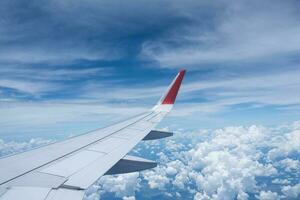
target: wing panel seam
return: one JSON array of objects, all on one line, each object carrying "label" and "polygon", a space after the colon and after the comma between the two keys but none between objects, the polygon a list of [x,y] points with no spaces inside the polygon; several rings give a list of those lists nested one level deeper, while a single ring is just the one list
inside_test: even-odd
[{"label": "wing panel seam", "polygon": [[86,145],[82,147],[61,156],[44,164],[30,170],[17,176],[6,181],[1,183],[0,186],[5,184],[13,180],[31,172],[35,170],[45,166],[64,157],[72,154],[87,147],[100,141],[110,136],[111,136],[116,133],[142,120],[146,117],[152,114],[154,112],[152,111],[147,115],[140,119],[134,122],[133,122],[126,126],[106,136],[100,139]]}]

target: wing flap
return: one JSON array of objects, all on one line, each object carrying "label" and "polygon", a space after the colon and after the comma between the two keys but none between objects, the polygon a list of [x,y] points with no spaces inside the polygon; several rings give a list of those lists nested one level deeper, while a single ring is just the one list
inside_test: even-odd
[{"label": "wing flap", "polygon": [[147,135],[147,136],[142,139],[145,140],[154,140],[168,137],[173,136],[173,133],[171,132],[159,131],[153,130],[148,134]]},{"label": "wing flap", "polygon": [[51,190],[51,191],[45,200],[82,200],[84,196],[84,191],[82,190],[78,190],[62,189],[59,189],[55,190]]},{"label": "wing flap", "polygon": [[[17,186],[23,186],[38,187],[55,188],[59,188],[67,179],[64,177],[51,174],[43,173],[36,171],[29,173],[17,179],[15,179],[12,181],[11,181],[10,185]],[[5,187],[4,188],[8,187],[8,185]]]},{"label": "wing flap", "polygon": [[[127,131],[127,133],[135,133],[135,136],[129,139],[126,139],[126,142],[122,142],[116,147],[106,152],[107,154],[91,163],[86,167],[69,177],[68,180],[63,184],[65,185],[80,188],[86,189],[96,181],[102,176],[113,166],[122,158],[140,141],[149,133],[152,127],[144,130],[136,130],[128,128],[121,130],[123,131]],[[94,145],[101,145],[106,146],[110,144],[108,140],[104,140]],[[94,148],[93,145],[88,148]],[[138,122],[142,124],[142,121]],[[114,134],[110,137],[114,137]]]},{"label": "wing flap", "polygon": [[38,171],[45,173],[63,177],[67,178],[79,171],[94,161],[104,156],[106,154],[104,153],[97,152],[95,151],[83,150],[73,155],[53,163]]},{"label": "wing flap", "polygon": [[106,175],[121,174],[134,172],[138,172],[144,170],[153,168],[157,166],[157,163],[153,161],[149,160],[134,156],[129,156],[127,155],[119,161],[107,172],[106,171]]}]

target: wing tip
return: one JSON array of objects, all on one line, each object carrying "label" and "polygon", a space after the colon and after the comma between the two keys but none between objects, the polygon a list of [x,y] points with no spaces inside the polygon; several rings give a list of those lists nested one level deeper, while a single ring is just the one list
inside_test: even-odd
[{"label": "wing tip", "polygon": [[180,69],[179,73],[185,73],[186,71],[187,70],[183,68],[181,69]]},{"label": "wing tip", "polygon": [[179,90],[183,79],[186,72],[186,70],[185,69],[181,69],[177,75],[172,83],[170,88],[167,93],[164,97],[162,101],[161,100],[161,104],[174,104]]}]

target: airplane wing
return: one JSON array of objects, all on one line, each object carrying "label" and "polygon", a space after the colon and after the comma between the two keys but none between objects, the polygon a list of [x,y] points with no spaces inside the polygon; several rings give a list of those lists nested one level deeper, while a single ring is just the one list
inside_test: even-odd
[{"label": "airplane wing", "polygon": [[0,200],[17,200],[21,199],[28,200],[82,200],[85,190],[99,179],[102,175],[118,174],[139,171],[155,167],[157,164],[152,161],[137,157],[126,155],[134,146],[142,140],[151,140],[171,136],[172,133],[157,131],[153,130],[156,125],[169,113],[172,108],[185,73],[185,70],[181,70],[175,78],[167,92],[156,105],[149,111],[129,119],[105,128],[95,130],[72,138],[18,154],[0,159]]}]

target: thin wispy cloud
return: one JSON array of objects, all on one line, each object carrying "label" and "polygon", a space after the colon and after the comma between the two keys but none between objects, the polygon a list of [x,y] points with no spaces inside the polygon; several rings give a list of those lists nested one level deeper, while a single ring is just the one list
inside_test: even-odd
[{"label": "thin wispy cloud", "polygon": [[[158,100],[179,68],[187,68],[188,72],[178,99],[179,104],[171,116],[171,120],[185,122],[182,118],[200,121],[215,118],[217,122],[231,123],[226,115],[234,116],[241,111],[252,112],[259,110],[268,116],[276,114],[284,114],[284,120],[293,120],[298,116],[293,108],[299,107],[299,74],[297,56],[299,49],[299,20],[298,5],[291,1],[264,1],[239,2],[231,1],[190,1],[183,3],[179,1],[133,1],[127,4],[117,1],[104,2],[92,1],[47,1],[49,2],[2,1],[0,29],[2,36],[0,40],[0,91],[1,107],[10,117],[1,120],[3,125],[16,114],[22,119],[26,119],[29,111],[24,112],[24,107],[29,106],[43,120],[49,113],[42,113],[40,108],[45,106],[50,113],[60,113],[48,119],[49,124],[64,122],[79,121],[82,117],[69,117],[79,112],[79,116],[86,116],[93,121],[93,109],[103,114],[111,107],[115,116],[124,116],[124,107],[137,111],[149,108]],[[65,116],[60,112],[64,106],[68,108]],[[25,4],[30,12],[23,12]],[[253,115],[247,121],[255,120]]]},{"label": "thin wispy cloud", "polygon": [[165,67],[177,67],[183,65],[193,65],[195,70],[205,64],[235,63],[254,63],[258,61],[273,60],[277,60],[283,57],[297,53],[300,49],[300,41],[298,36],[300,32],[299,25],[300,16],[298,12],[298,7],[293,4],[293,1],[263,1],[240,2],[232,1],[220,1],[224,7],[221,9],[212,11],[212,18],[219,17],[207,27],[201,26],[203,20],[199,19],[197,14],[191,16],[196,22],[189,26],[177,29],[171,32],[165,37],[144,42],[143,47],[143,54],[150,56],[157,60]]}]

